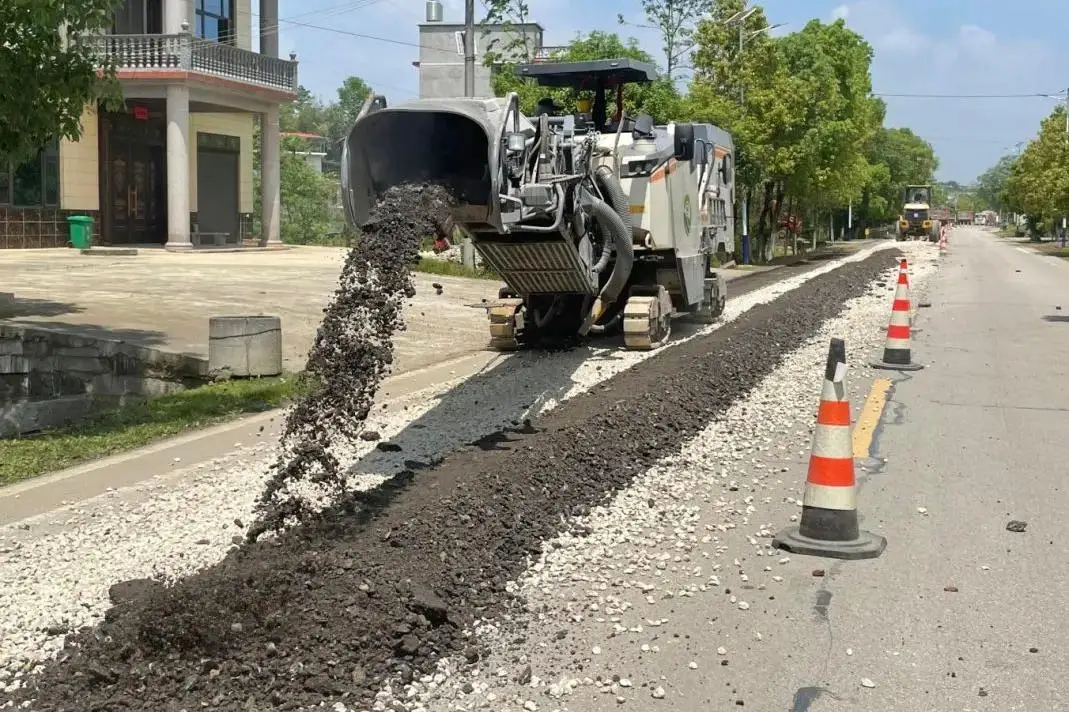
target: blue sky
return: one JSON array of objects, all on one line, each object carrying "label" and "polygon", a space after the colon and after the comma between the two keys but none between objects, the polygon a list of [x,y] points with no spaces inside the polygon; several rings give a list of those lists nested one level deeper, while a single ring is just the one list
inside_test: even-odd
[{"label": "blue sky", "polygon": [[[826,20],[841,16],[874,46],[873,91],[884,94],[988,95],[1054,93],[1069,87],[1069,44],[1064,31],[1069,27],[1068,0],[845,0],[765,0],[762,4],[771,23],[786,23],[782,31],[798,30],[811,18]],[[346,76],[357,75],[395,101],[417,96],[417,71],[410,63],[418,57],[418,24],[424,17],[425,0],[280,0],[279,17],[294,21],[280,23],[280,49],[283,55],[292,51],[299,56],[301,83],[317,95],[333,98],[336,87]],[[968,183],[1019,142],[1032,138],[1041,119],[1052,110],[1058,100],[1042,97],[1016,98],[913,98],[888,96],[888,125],[908,126],[934,145],[941,161],[939,178]],[[528,0],[533,18],[547,30],[546,44],[564,44],[578,33],[600,28],[636,38],[656,57],[661,44],[652,31],[616,25],[616,12],[635,22],[643,22],[638,0]],[[446,22],[462,22],[463,0],[443,0]],[[296,22],[371,36],[379,39],[352,37],[336,31],[299,26]]]}]

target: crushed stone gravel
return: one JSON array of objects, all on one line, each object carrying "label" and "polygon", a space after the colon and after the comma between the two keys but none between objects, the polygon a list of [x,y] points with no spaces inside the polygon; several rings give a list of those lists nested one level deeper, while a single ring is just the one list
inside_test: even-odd
[{"label": "crushed stone gravel", "polygon": [[[410,709],[443,712],[511,709],[522,700],[535,699],[546,710],[596,712],[625,704],[643,707],[644,697],[691,693],[689,670],[701,669],[724,680],[724,699],[700,700],[717,708],[736,705],[731,661],[738,648],[759,648],[781,622],[771,620],[763,601],[787,594],[784,574],[796,570],[809,573],[813,559],[786,556],[771,547],[771,536],[799,518],[817,401],[830,338],[845,338],[850,365],[847,388],[856,414],[875,374],[864,365],[884,346],[878,326],[887,322],[897,271],[892,265],[861,296],[849,301],[841,314],[829,320],[793,351],[745,398],[738,401],[675,454],[659,462],[608,501],[573,521],[573,527],[544,543],[541,552],[508,587],[524,604],[508,616],[476,621],[466,632],[472,644],[494,652],[473,664],[457,656],[440,660],[435,671],[409,683],[394,677],[381,688],[371,710],[391,710],[399,699]],[[923,290],[937,263],[933,253],[907,245],[903,250],[911,257],[914,296]],[[696,619],[690,600],[705,600],[714,617],[707,621]],[[522,664],[532,672],[522,685],[507,674]],[[653,681],[633,690],[628,677]],[[864,477],[866,464],[862,461],[857,476]],[[596,657],[589,654],[591,644],[600,650]],[[704,650],[713,659],[697,657]]]}]

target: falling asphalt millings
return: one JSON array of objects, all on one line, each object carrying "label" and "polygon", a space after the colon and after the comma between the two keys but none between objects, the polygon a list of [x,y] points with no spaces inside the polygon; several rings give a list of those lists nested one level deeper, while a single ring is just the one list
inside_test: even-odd
[{"label": "falling asphalt millings", "polygon": [[294,491],[294,484],[313,485],[330,501],[344,491],[348,474],[332,451],[332,442],[357,438],[374,403],[375,394],[393,363],[393,334],[403,328],[402,313],[405,299],[415,295],[410,269],[419,258],[420,239],[436,232],[436,221],[449,214],[450,196],[441,186],[404,185],[391,188],[374,207],[370,220],[347,255],[333,299],[328,305],[307,360],[302,396],[288,413],[281,436],[281,455],[260,499],[260,520],[250,529],[250,538],[314,516],[317,510]]},{"label": "falling asphalt millings", "polygon": [[342,700],[350,709],[368,707],[381,681],[392,675],[408,678],[432,671],[441,656],[461,654],[474,664],[483,654],[461,631],[470,621],[509,612],[516,600],[505,591],[507,582],[517,577],[545,540],[557,535],[562,518],[584,513],[663,457],[671,455],[776,367],[780,358],[810,337],[885,270],[888,257],[882,251],[862,261],[844,265],[704,336],[664,351],[533,421],[531,433],[511,433],[497,449],[460,451],[432,469],[403,473],[376,490],[357,494],[302,525],[234,550],[220,564],[111,609],[102,625],[71,635],[63,652],[15,694],[18,701],[36,698],[35,710],[302,709]]}]

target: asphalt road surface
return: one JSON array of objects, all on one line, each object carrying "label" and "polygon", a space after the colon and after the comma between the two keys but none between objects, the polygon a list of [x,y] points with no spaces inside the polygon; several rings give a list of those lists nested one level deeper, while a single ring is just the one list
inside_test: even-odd
[{"label": "asphalt road surface", "polygon": [[[870,370],[861,364],[880,352],[851,355],[858,493],[863,527],[888,537],[887,550],[876,560],[844,562],[812,557],[770,555],[757,539],[786,525],[782,478],[804,476],[808,445],[786,457],[770,446],[745,449],[741,455],[684,455],[683,466],[727,465],[732,487],[705,494],[701,477],[674,491],[657,493],[653,478],[649,507],[662,513],[628,531],[625,524],[590,544],[564,539],[561,548],[582,548],[553,574],[533,573],[525,586],[537,624],[519,644],[497,656],[480,677],[518,679],[476,704],[429,702],[433,710],[476,709],[602,711],[616,709],[915,712],[1069,710],[1069,648],[1062,624],[1069,601],[1069,497],[1066,493],[1069,449],[1069,265],[974,228],[954,231],[948,256],[914,295],[916,310],[913,358],[927,367],[912,373]],[[762,419],[761,405],[783,395],[781,385],[752,397],[739,421]],[[802,420],[816,409],[796,394]],[[765,434],[794,431],[772,420]],[[1027,523],[1023,533],[1006,530],[1011,519]],[[812,370],[826,341],[808,356]],[[851,323],[856,327],[872,315],[857,314]],[[552,556],[535,568],[553,569]],[[878,333],[883,321],[863,327]],[[550,695],[535,689],[549,681]],[[663,494],[676,503],[654,501]]]}]

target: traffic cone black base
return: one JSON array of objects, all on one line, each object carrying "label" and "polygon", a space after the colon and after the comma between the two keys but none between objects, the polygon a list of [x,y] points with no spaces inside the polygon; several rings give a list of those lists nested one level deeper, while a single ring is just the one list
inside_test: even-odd
[{"label": "traffic cone black base", "polygon": [[849,560],[860,560],[880,557],[886,547],[886,538],[866,531],[859,531],[857,538],[847,541],[831,541],[824,539],[815,539],[801,534],[801,527],[795,526],[778,533],[772,542],[775,547],[794,554]]},{"label": "traffic cone black base", "polygon": [[903,364],[890,362],[884,360],[880,361],[874,361],[870,363],[870,367],[875,369],[905,371],[909,372],[922,370],[926,365],[913,362]]}]

